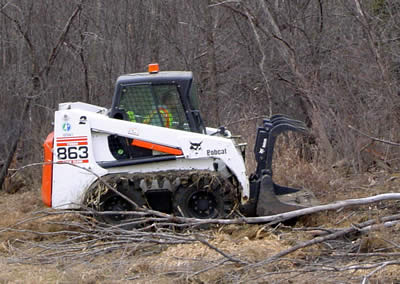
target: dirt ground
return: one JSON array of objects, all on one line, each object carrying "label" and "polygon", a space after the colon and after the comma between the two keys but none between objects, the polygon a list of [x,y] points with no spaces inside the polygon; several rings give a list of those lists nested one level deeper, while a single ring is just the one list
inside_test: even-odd
[{"label": "dirt ground", "polygon": [[[399,267],[400,247],[399,224],[387,228],[383,226],[366,233],[359,232],[299,249],[278,260],[266,262],[271,256],[296,245],[317,238],[320,231],[347,228],[368,220],[399,213],[400,201],[388,201],[360,207],[319,213],[303,217],[293,226],[280,225],[272,227],[264,224],[250,225],[221,225],[208,229],[177,232],[184,237],[178,241],[159,235],[155,231],[146,236],[152,240],[159,238],[166,243],[150,241],[143,235],[139,237],[129,236],[135,241],[122,241],[121,235],[109,233],[103,238],[88,234],[87,222],[76,214],[51,214],[51,210],[40,213],[44,208],[41,202],[39,189],[29,189],[12,194],[0,193],[0,283],[318,283],[400,283]],[[322,204],[339,200],[371,196],[382,193],[399,192],[400,174],[381,172],[358,174],[346,174],[330,171],[325,172],[309,167],[290,178],[292,185],[311,188]],[[276,179],[286,184],[289,178],[277,173]],[[165,240],[174,240],[176,244],[169,244]],[[81,238],[81,229],[87,235]]]}]

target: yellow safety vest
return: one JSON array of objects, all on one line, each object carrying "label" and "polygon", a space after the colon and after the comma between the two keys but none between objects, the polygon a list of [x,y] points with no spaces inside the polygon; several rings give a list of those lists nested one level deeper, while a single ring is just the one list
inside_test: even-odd
[{"label": "yellow safety vest", "polygon": [[133,111],[127,111],[126,114],[128,115],[129,121],[133,122],[137,122],[136,121],[135,115]]},{"label": "yellow safety vest", "polygon": [[[171,114],[167,109],[163,107],[159,107],[159,110],[161,115],[164,120],[164,127],[168,127],[167,128],[171,127],[173,119],[173,118]],[[143,123],[148,124],[150,123],[154,116],[155,115],[158,113],[157,110],[153,110],[151,114],[144,119]]]}]

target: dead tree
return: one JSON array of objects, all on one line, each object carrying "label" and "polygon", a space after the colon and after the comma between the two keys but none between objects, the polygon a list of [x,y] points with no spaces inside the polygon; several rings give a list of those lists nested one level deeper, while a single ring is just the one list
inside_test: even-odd
[{"label": "dead tree", "polygon": [[1,190],[7,177],[10,166],[16,154],[24,130],[23,123],[22,123],[29,112],[31,106],[32,100],[39,96],[42,88],[42,83],[49,73],[56,59],[60,49],[64,42],[74,20],[80,12],[82,8],[82,3],[79,3],[67,21],[54,47],[52,48],[47,61],[44,66],[40,67],[37,53],[35,48],[29,35],[23,28],[21,24],[18,20],[11,17],[3,10],[0,11],[6,18],[14,23],[19,34],[20,33],[28,47],[32,62],[31,79],[32,86],[31,87],[31,91],[25,99],[24,105],[19,120],[17,132],[14,140],[11,145],[10,150],[5,160],[0,173],[0,188]]}]

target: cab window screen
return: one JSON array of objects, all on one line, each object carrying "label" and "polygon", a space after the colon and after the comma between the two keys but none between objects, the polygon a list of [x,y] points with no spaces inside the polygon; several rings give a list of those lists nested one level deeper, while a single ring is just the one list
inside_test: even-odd
[{"label": "cab window screen", "polygon": [[193,81],[189,96],[190,102],[192,109],[199,110],[199,103],[197,91],[197,87]]},{"label": "cab window screen", "polygon": [[182,105],[176,85],[133,85],[131,86],[124,86],[121,91],[120,108],[125,111],[127,119],[133,122],[142,123],[171,128],[190,131],[189,125]]}]

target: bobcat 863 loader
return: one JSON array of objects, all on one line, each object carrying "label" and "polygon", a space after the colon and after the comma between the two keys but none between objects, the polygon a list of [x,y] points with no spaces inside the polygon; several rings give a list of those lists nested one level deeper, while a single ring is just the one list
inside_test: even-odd
[{"label": "bobcat 863 loader", "polygon": [[[44,144],[44,160],[41,191],[43,202],[50,207],[64,209],[77,209],[85,205],[100,211],[135,211],[135,205],[181,216],[197,218],[228,218],[236,208],[245,216],[263,216],[281,213],[309,206],[315,200],[311,193],[275,184],[272,180],[272,161],[275,142],[279,134],[286,131],[307,132],[305,124],[282,115],[276,115],[264,120],[258,129],[254,150],[257,167],[251,175],[246,172],[244,158],[245,144],[240,144],[225,127],[215,128],[205,127],[200,114],[192,72],[173,71],[159,72],[158,64],[149,64],[149,72],[124,75],[117,79],[112,106],[108,109],[80,102],[59,104],[59,109],[55,112],[54,131],[49,134]],[[124,222],[128,214],[104,214],[105,221],[114,224]],[[104,185],[104,181],[115,189],[119,194]],[[133,201],[129,202],[121,194]],[[286,197],[286,202],[279,200]]]}]

